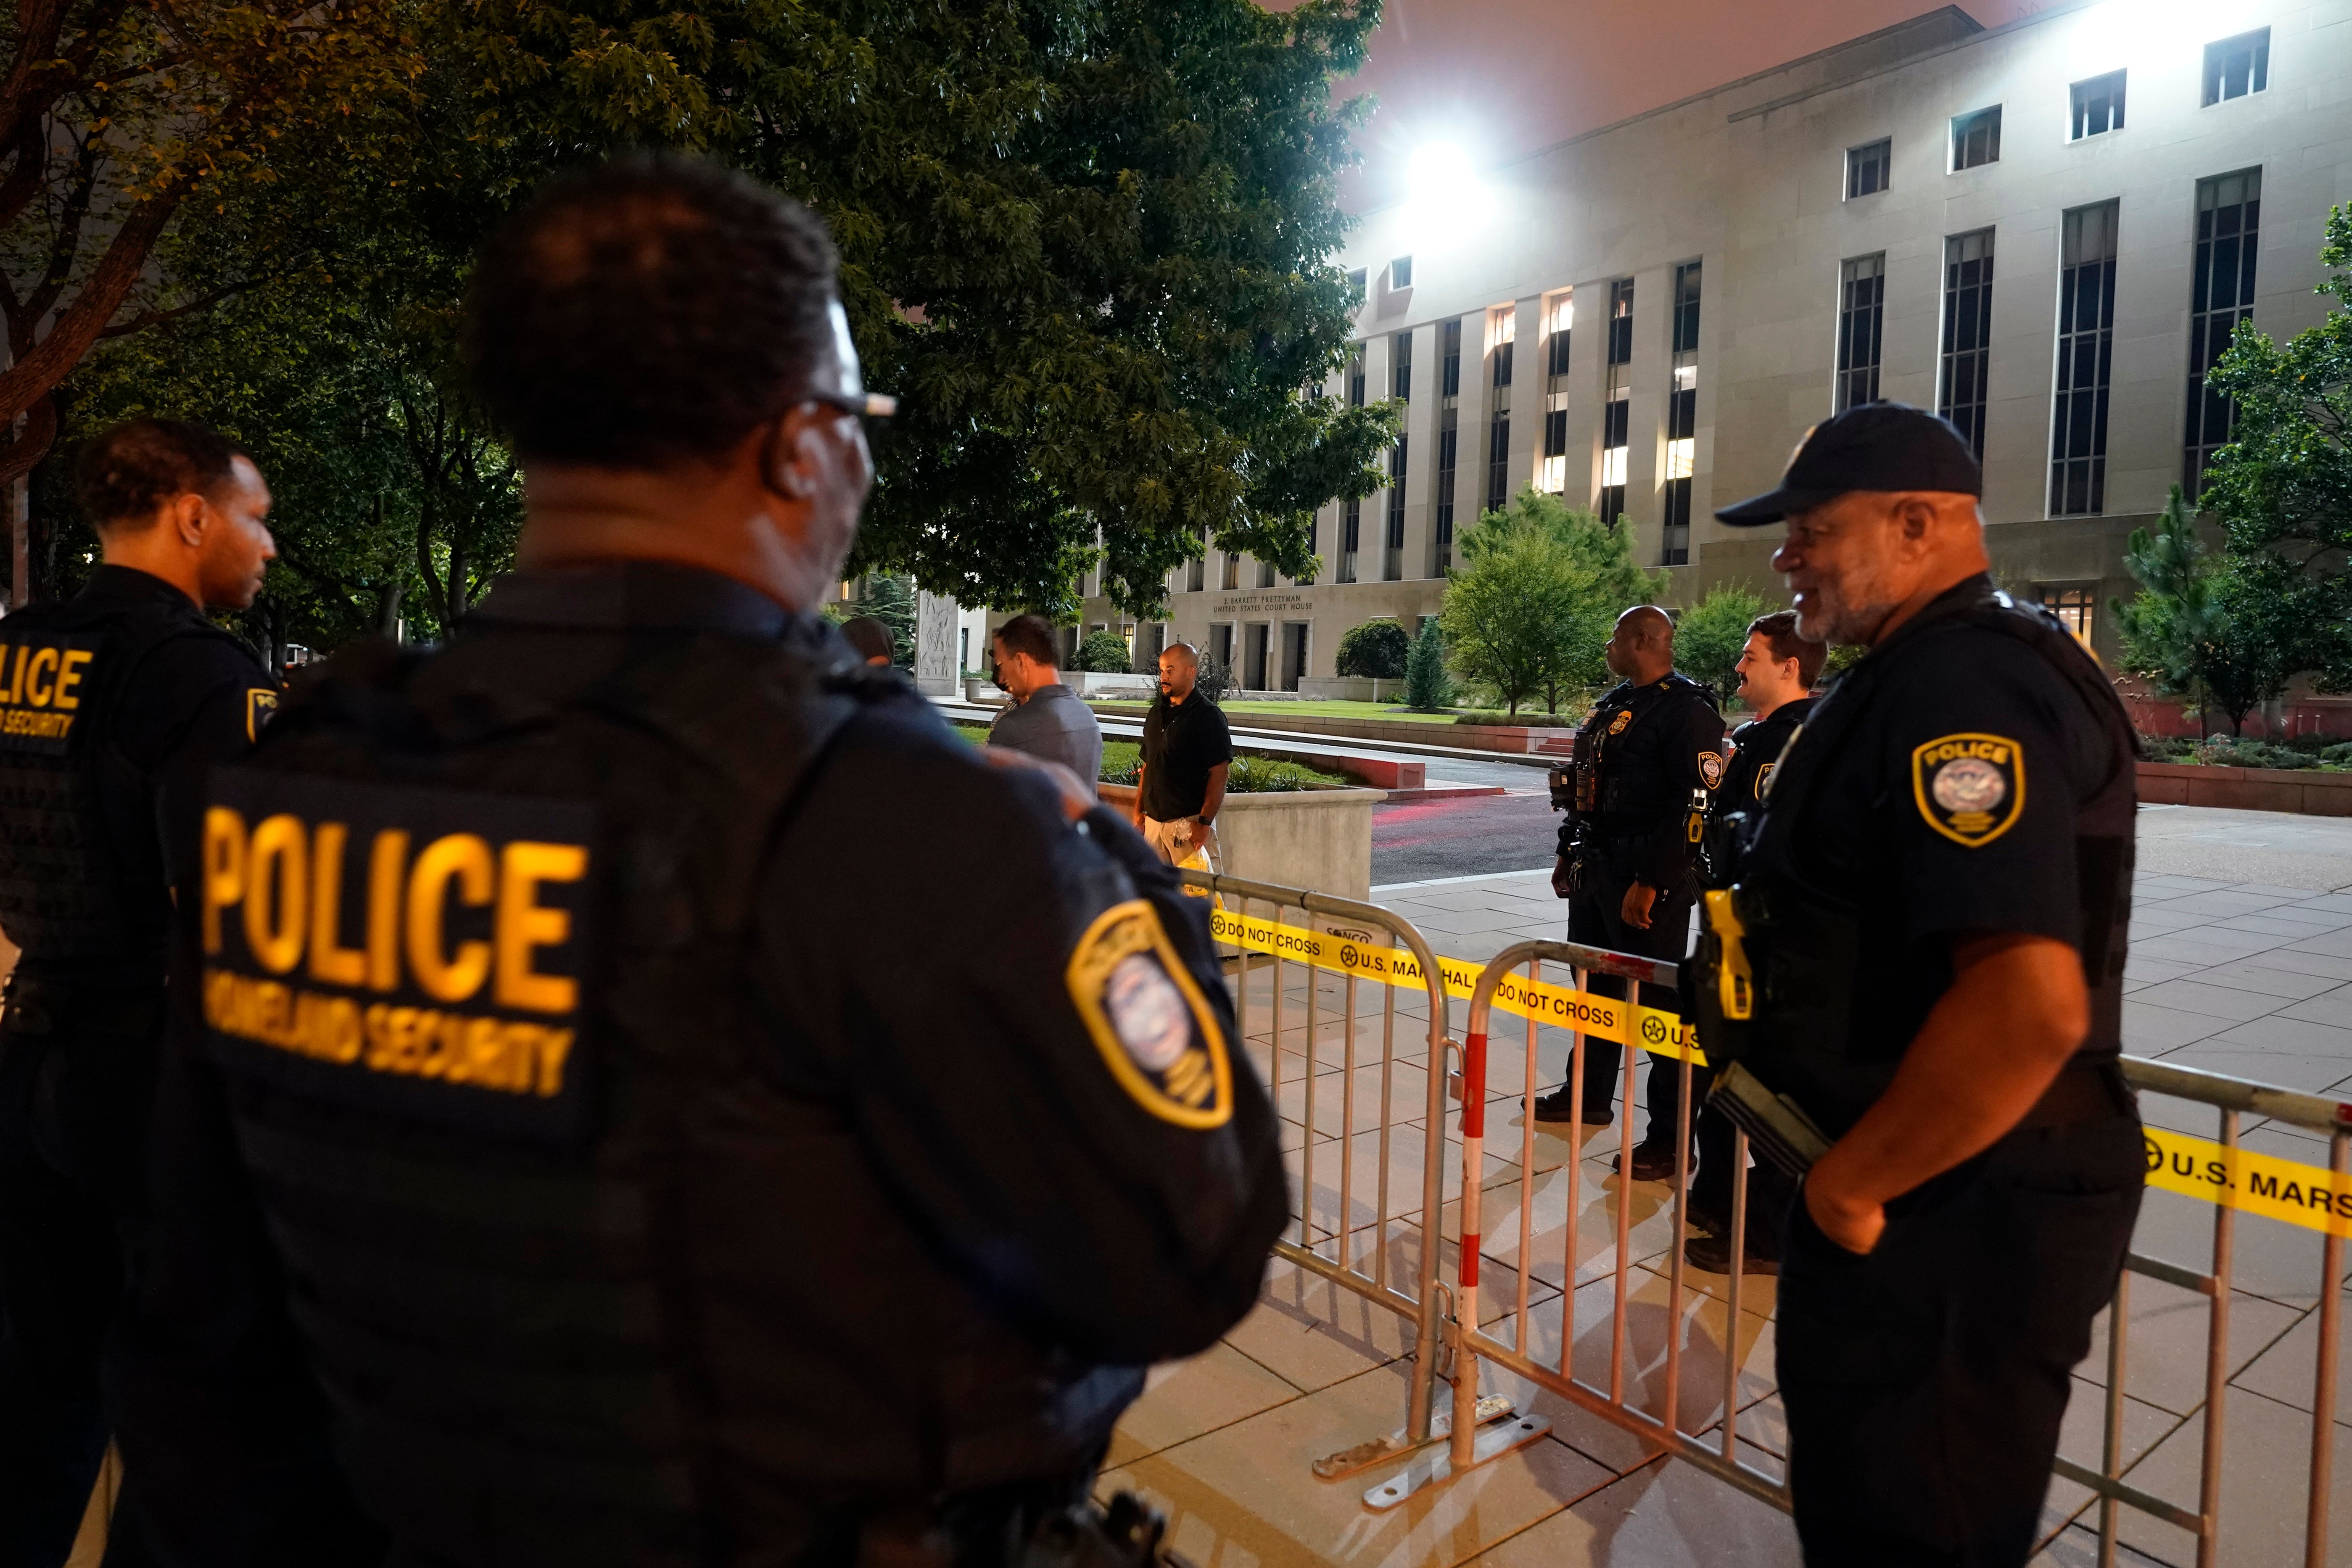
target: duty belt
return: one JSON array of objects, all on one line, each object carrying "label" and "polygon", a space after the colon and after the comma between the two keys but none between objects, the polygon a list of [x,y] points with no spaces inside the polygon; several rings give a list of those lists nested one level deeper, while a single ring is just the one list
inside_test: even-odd
[{"label": "duty belt", "polygon": [[2013,1131],[2063,1127],[2095,1122],[2136,1110],[2135,1101],[2114,1060],[2077,1058],[2070,1059]]}]

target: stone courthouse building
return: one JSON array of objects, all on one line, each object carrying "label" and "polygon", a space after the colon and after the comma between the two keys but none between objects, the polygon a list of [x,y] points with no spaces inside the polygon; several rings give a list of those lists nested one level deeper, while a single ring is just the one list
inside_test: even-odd
[{"label": "stone courthouse building", "polygon": [[2321,319],[2319,246],[2330,205],[2352,198],[2352,5],[2254,0],[2229,5],[2106,0],[1987,30],[1951,6],[1565,142],[1362,218],[1340,263],[1363,280],[1356,359],[1325,395],[1409,400],[1391,489],[1318,514],[1311,583],[1213,552],[1171,578],[1170,622],[1134,626],[1094,597],[1084,623],[1132,633],[1140,658],[1179,635],[1226,658],[1247,688],[1280,690],[1330,674],[1340,635],[1368,618],[1433,614],[1459,532],[1528,482],[1631,524],[1637,560],[1670,573],[1670,602],[1688,605],[1719,582],[1780,594],[1768,563],[1778,531],[1722,529],[1711,509],[1769,486],[1806,427],[1848,403],[1883,396],[1941,409],[1979,444],[1998,577],[2050,603],[2109,655],[2108,599],[2129,593],[2122,545],[2227,437],[2229,408],[2201,391],[2203,368],[2242,318],[2281,338]]}]

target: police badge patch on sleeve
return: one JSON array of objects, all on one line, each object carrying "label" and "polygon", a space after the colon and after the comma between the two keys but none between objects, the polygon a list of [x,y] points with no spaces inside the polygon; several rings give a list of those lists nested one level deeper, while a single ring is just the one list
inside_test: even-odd
[{"label": "police badge patch on sleeve", "polygon": [[1129,1095],[1156,1118],[1202,1131],[1223,1125],[1233,1115],[1231,1071],[1223,1032],[1148,900],[1133,900],[1103,911],[1081,937],[1066,967],[1066,977],[1076,1008],[1111,1072]]},{"label": "police badge patch on sleeve", "polygon": [[1726,767],[1725,758],[1719,752],[1708,751],[1698,753],[1697,763],[1705,786],[1712,792],[1720,784]]},{"label": "police badge patch on sleeve", "polygon": [[2016,822],[2025,800],[2026,781],[2021,747],[2009,738],[1981,733],[1960,733],[1939,738],[1915,748],[1913,755],[1915,798],[1922,816],[1936,831],[1967,847],[1979,847],[1999,837]]},{"label": "police badge patch on sleeve", "polygon": [[274,689],[256,688],[246,690],[246,727],[249,742],[257,742],[259,731],[278,710],[279,703],[278,694]]}]

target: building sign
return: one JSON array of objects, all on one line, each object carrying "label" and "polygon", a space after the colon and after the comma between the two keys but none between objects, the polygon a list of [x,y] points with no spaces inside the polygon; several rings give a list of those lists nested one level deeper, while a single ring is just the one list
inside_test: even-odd
[{"label": "building sign", "polygon": [[1287,612],[1304,613],[1307,608],[1307,600],[1302,593],[1265,592],[1231,594],[1221,596],[1212,602],[1210,614],[1213,617],[1231,616],[1263,615]]}]

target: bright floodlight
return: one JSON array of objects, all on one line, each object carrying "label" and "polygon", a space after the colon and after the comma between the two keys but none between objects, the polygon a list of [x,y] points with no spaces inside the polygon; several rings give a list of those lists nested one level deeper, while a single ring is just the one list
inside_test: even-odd
[{"label": "bright floodlight", "polygon": [[1440,141],[1423,144],[1411,154],[1406,164],[1406,226],[1413,243],[1425,251],[1448,238],[1457,238],[1484,224],[1491,205],[1491,196],[1464,148],[1453,142]]}]

